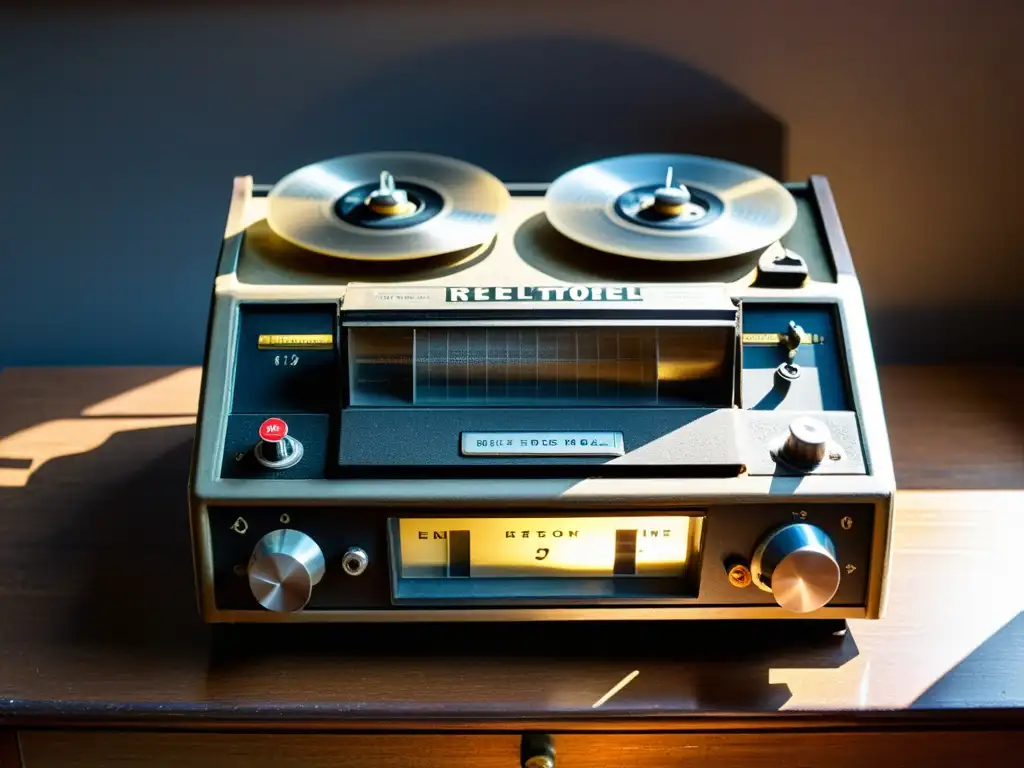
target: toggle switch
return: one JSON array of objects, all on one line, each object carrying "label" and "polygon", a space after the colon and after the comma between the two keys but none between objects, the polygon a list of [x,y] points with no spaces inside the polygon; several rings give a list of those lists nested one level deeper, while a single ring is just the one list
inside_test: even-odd
[{"label": "toggle switch", "polygon": [[258,462],[269,469],[280,470],[289,468],[297,464],[301,460],[303,452],[303,445],[297,440],[288,434],[288,424],[282,419],[274,417],[264,421],[259,428],[259,441],[254,448],[254,454]]}]

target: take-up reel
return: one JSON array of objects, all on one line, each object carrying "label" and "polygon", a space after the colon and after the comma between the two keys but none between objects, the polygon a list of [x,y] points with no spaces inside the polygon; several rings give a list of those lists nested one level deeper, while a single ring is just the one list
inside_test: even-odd
[{"label": "take-up reel", "polygon": [[594,249],[640,259],[681,262],[719,259],[751,253],[771,246],[790,230],[798,217],[795,200],[782,184],[754,169],[731,162],[694,155],[642,154],[616,157],[578,167],[557,178],[546,194],[546,214],[551,224],[566,237]]}]

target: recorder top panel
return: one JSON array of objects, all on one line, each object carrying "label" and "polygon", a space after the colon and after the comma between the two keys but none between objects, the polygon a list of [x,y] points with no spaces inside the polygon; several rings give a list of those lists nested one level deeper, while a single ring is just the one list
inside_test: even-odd
[{"label": "recorder top panel", "polygon": [[[600,285],[727,285],[731,290],[826,287],[850,267],[843,242],[837,248],[826,235],[834,215],[821,178],[786,186],[752,169],[722,161],[685,155],[633,155],[596,162],[568,172],[551,184],[505,186],[487,172],[458,160],[414,153],[372,153],[333,159],[297,170],[267,191],[241,181],[244,202],[229,229],[230,238],[220,268],[219,291],[271,296],[276,285],[286,295],[301,287],[305,295],[325,296],[351,285],[432,285],[494,289],[492,295],[471,291],[469,301],[522,301],[523,288],[573,287],[573,299]],[[542,301],[553,295],[542,291],[529,299]]]}]

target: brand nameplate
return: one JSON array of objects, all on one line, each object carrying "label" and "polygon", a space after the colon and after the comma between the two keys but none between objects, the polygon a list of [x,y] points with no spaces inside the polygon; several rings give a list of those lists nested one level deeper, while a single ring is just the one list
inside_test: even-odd
[{"label": "brand nameplate", "polygon": [[446,287],[446,301],[450,303],[473,302],[603,302],[644,301],[640,288],[635,286],[492,286],[488,287]]},{"label": "brand nameplate", "polygon": [[466,432],[461,434],[461,453],[465,456],[622,456],[625,450],[621,432],[588,432],[560,431],[556,432]]},{"label": "brand nameplate", "polygon": [[622,311],[649,310],[715,310],[736,315],[736,308],[723,286],[691,285],[533,285],[435,286],[400,285],[386,286],[348,285],[340,306],[341,312],[406,310],[419,311],[521,311],[526,309]]}]

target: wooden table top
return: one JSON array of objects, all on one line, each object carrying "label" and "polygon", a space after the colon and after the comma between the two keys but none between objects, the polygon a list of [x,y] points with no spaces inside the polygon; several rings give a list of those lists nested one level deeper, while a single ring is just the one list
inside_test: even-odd
[{"label": "wooden table top", "polygon": [[[1024,584],[1019,565],[1024,545],[1024,371],[1017,369],[886,368],[882,380],[899,483],[889,613],[882,622],[852,621],[845,635],[797,630],[792,622],[414,627],[291,626],[211,627],[201,624],[194,599],[186,505],[188,467],[200,372],[193,368],[80,368],[72,369],[10,369],[0,373],[0,724],[53,722],[271,728],[465,727],[508,728],[557,722],[560,728],[677,728],[743,722],[754,727],[816,725],[859,718],[1015,718],[1024,723]],[[627,677],[630,682],[609,698],[605,695]]]}]

